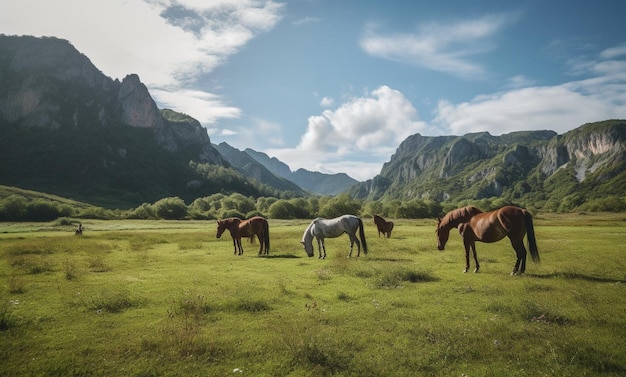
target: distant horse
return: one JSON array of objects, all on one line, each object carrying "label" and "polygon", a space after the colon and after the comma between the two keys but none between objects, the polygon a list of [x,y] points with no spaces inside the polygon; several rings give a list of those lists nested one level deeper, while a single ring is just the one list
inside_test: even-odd
[{"label": "distant horse", "polygon": [[[357,255],[360,257],[361,243],[365,254],[367,254],[367,247],[362,220],[358,217],[351,215],[344,215],[339,217],[331,219],[317,218],[306,228],[301,242],[308,256],[313,258],[314,254],[314,250],[312,242],[313,238],[317,238],[318,246],[319,258],[323,260],[326,256],[326,251],[324,243],[324,238],[335,238],[340,236],[344,233],[347,233],[350,239],[350,250],[348,257],[352,256],[353,246],[356,242],[358,250]],[[357,230],[359,230],[360,242],[356,235]]]},{"label": "distant horse", "polygon": [[84,228],[82,227],[82,223],[79,223],[78,227],[75,231],[75,235],[81,235],[83,234],[83,230]]},{"label": "distant horse", "polygon": [[499,241],[505,237],[509,238],[517,256],[512,275],[525,273],[527,251],[524,245],[523,238],[527,235],[530,253],[534,262],[538,263],[540,259],[535,237],[532,216],[527,210],[512,206],[506,206],[494,211],[485,213],[474,207],[469,206],[454,210],[445,215],[443,219],[439,218],[436,230],[437,241],[439,250],[444,250],[451,228],[457,227],[464,241],[466,262],[465,272],[469,271],[469,253],[471,247],[476,265],[474,272],[478,272],[480,267],[478,262],[475,245],[476,240],[487,243]]},{"label": "distant horse", "polygon": [[375,214],[372,216],[377,227],[378,233],[378,237],[382,233],[388,238],[390,238],[394,225],[394,223],[390,221],[387,221],[381,217]]},{"label": "distant horse", "polygon": [[217,232],[216,237],[220,238],[224,231],[228,229],[233,240],[234,252],[235,255],[243,255],[243,250],[240,239],[243,237],[248,237],[252,238],[256,235],[259,239],[260,247],[258,255],[269,255],[270,246],[269,229],[268,221],[264,218],[259,216],[255,216],[247,220],[243,220],[235,217],[233,218],[222,219],[217,221]]}]

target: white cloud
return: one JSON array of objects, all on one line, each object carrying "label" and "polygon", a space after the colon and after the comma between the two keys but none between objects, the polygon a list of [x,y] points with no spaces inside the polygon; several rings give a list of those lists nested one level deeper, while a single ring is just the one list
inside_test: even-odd
[{"label": "white cloud", "polygon": [[489,15],[473,20],[465,20],[450,24],[432,23],[421,25],[415,33],[399,33],[387,35],[378,32],[377,26],[369,25],[360,43],[362,49],[369,54],[378,57],[424,67],[428,69],[466,78],[479,78],[485,74],[483,67],[472,61],[472,57],[496,48],[492,40],[503,28],[517,20],[520,15],[515,13]]},{"label": "white cloud", "polygon": [[320,115],[310,117],[307,129],[298,147],[303,150],[314,151],[325,151],[341,155],[358,152],[362,153],[379,154],[382,149],[386,151],[389,145],[395,145],[408,136],[425,128],[425,124],[417,120],[417,111],[410,102],[398,91],[386,86],[382,86],[363,97],[354,98],[343,104],[335,110],[326,110]]},{"label": "white cloud", "polygon": [[[477,97],[471,101],[458,104],[453,104],[445,100],[439,102],[433,123],[439,127],[443,133],[449,133],[460,135],[471,132],[488,131],[494,135],[523,130],[554,130],[560,134],[585,123],[614,118],[626,118],[626,62],[611,60],[601,62],[587,61],[579,66],[586,66],[585,71],[589,78],[553,86],[535,86]],[[619,56],[614,54],[603,54],[599,56]]]},{"label": "white cloud", "polygon": [[354,178],[360,180],[368,179],[379,173],[382,163],[387,160],[401,142],[410,135],[427,129],[426,124],[419,121],[417,111],[401,92],[382,85],[377,89],[360,97],[349,99],[334,110],[324,110],[321,115],[310,116],[306,131],[297,147],[284,149],[264,149],[265,152],[284,161],[288,161],[293,171],[299,168],[330,173],[345,172]]},{"label": "white cloud", "polygon": [[53,36],[69,40],[78,50],[90,58],[92,62],[108,76],[121,79],[130,73],[137,73],[159,103],[187,113],[205,123],[213,123],[224,117],[230,118],[239,116],[240,110],[223,104],[218,95],[197,90],[190,90],[201,76],[207,74],[244,46],[257,35],[273,28],[282,16],[283,4],[267,0],[210,1],[192,0],[112,0],[106,1],[84,0],[59,0],[54,2],[34,0],[22,0],[4,4],[0,13],[0,33],[17,35]]},{"label": "white cloud", "polygon": [[163,108],[175,109],[176,111],[188,114],[203,124],[214,124],[220,119],[230,119],[239,118],[241,114],[241,110],[239,108],[226,105],[219,96],[204,91],[183,89],[172,91],[158,89],[154,89],[149,92],[161,106]]},{"label": "white cloud", "polygon": [[621,44],[621,45],[611,48],[609,48],[605,50],[601,53],[601,57],[606,59],[610,59],[622,56],[626,56],[626,44]]},{"label": "white cloud", "polygon": [[327,97],[323,97],[321,101],[320,102],[320,106],[325,107],[330,107],[334,105],[334,101],[333,98]]}]

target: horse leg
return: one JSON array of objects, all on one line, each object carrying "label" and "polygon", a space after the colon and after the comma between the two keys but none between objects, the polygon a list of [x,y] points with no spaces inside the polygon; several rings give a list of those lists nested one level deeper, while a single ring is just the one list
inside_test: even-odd
[{"label": "horse leg", "polygon": [[357,252],[357,257],[361,256],[360,255],[360,242],[356,236],[357,235],[349,235],[350,241],[350,251],[348,257],[351,257],[353,251],[353,247],[355,243],[356,243],[358,251]]},{"label": "horse leg", "polygon": [[465,268],[463,272],[466,273],[467,273],[470,267],[469,254],[470,256],[470,245],[468,241],[465,241],[465,259],[466,263]]},{"label": "horse leg", "polygon": [[526,265],[526,260],[527,252],[524,246],[523,241],[515,242],[512,241],[512,245],[516,253],[517,259],[513,270],[511,275],[520,275],[524,274]]},{"label": "horse leg", "polygon": [[473,253],[473,255],[475,262],[476,267],[474,271],[475,273],[479,272],[480,265],[479,264],[477,257],[476,249],[474,240],[471,242],[471,246]]},{"label": "horse leg", "polygon": [[237,243],[239,251],[239,255],[242,255],[244,251],[242,246],[241,239],[242,238],[237,238]]},{"label": "horse leg", "polygon": [[[317,238],[318,245],[318,249],[319,259],[324,259],[322,255],[323,241],[323,239]],[[324,258],[325,256],[325,246],[324,248]]]},{"label": "horse leg", "polygon": [[468,272],[470,267],[470,249],[472,251],[476,267],[474,271],[474,272],[478,272],[480,267],[477,257],[475,242],[470,240],[464,240],[465,250],[465,254],[466,264],[465,268],[464,273]]},{"label": "horse leg", "polygon": [[[262,233],[257,234],[257,235],[259,242],[260,246],[259,250],[258,255],[262,255],[263,253],[263,246],[264,246],[262,237]],[[252,236],[251,239],[254,239],[254,236]]]},{"label": "horse leg", "polygon": [[234,251],[234,255],[237,255],[237,247],[236,238],[233,237],[233,243]]}]

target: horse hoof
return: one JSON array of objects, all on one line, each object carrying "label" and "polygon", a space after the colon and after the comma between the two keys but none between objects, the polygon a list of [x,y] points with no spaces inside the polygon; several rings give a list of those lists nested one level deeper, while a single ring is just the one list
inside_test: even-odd
[{"label": "horse hoof", "polygon": [[463,272],[463,273],[467,273],[468,271],[468,269],[464,269]]},{"label": "horse hoof", "polygon": [[474,272],[474,273],[478,273],[479,271],[479,269],[475,269]]}]

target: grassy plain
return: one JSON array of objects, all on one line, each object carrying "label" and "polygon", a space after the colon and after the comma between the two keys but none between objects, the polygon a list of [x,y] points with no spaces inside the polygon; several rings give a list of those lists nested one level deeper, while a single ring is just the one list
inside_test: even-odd
[{"label": "grassy plain", "polygon": [[539,215],[534,220],[542,264],[528,263],[526,276],[509,276],[516,258],[508,242],[476,244],[482,272],[463,274],[464,260],[460,236],[453,233],[445,251],[436,251],[433,220],[398,220],[391,239],[378,238],[372,220],[365,219],[369,254],[347,259],[348,237],[327,240],[328,259],[307,258],[299,242],[308,221],[270,221],[272,248],[269,258],[256,256],[257,245],[244,244],[244,256],[234,256],[230,237],[216,239],[213,221],[84,221],[84,236],[73,236],[73,228],[52,223],[0,223],[0,376],[442,376],[617,376],[626,374],[626,214]]}]

